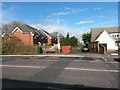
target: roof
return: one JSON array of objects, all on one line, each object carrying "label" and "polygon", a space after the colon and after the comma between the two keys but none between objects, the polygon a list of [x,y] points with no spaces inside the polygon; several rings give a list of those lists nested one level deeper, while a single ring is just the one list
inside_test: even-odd
[{"label": "roof", "polygon": [[47,36],[51,37],[51,35],[46,31],[42,29],[39,29],[39,33],[40,32],[45,36]]},{"label": "roof", "polygon": [[106,39],[108,35],[109,39],[110,37],[113,41],[117,41],[110,35],[109,34],[105,29],[99,36],[96,40],[97,42],[100,37],[101,35],[101,38],[103,33],[107,35],[106,37],[105,35]]},{"label": "roof", "polygon": [[118,33],[119,32],[120,34],[120,31],[117,30],[120,29],[120,27],[107,27],[105,28],[92,28],[91,31],[91,42],[94,42],[105,29],[108,33]]},{"label": "roof", "polygon": [[38,31],[39,30],[28,25],[26,25],[28,29],[29,32],[31,32],[36,35],[37,33],[37,35],[41,35],[42,34]]},{"label": "roof", "polygon": [[48,32],[42,29],[42,32],[43,30],[46,34],[50,35]]},{"label": "roof", "polygon": [[[53,32],[49,34],[53,37],[57,37],[58,36],[58,32]],[[65,37],[63,35],[59,33],[60,38]]]},{"label": "roof", "polygon": [[[16,26],[24,32],[22,33],[30,33],[30,32],[35,35],[39,35],[44,36],[46,35],[42,33],[37,29],[32,27],[26,24],[20,24]],[[17,27],[15,26],[9,26],[7,30],[5,31],[4,29],[2,33],[6,33],[7,34],[12,33],[12,31]]]}]

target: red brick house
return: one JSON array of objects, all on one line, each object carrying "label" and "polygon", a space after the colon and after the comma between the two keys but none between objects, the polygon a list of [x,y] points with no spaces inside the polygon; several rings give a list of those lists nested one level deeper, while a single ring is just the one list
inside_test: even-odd
[{"label": "red brick house", "polygon": [[28,25],[24,24],[20,25],[18,25],[18,26],[13,28],[13,26],[11,29],[11,27],[5,32],[3,32],[2,36],[3,38],[5,34],[6,36],[6,34],[12,36],[12,35],[20,39],[24,44],[25,45],[29,45],[34,46],[32,45],[38,44],[38,42],[42,44],[43,43],[51,44],[52,43],[51,40],[52,38],[49,34],[49,33],[42,29],[39,30]]},{"label": "red brick house", "polygon": [[46,35],[47,39],[47,43],[50,44],[52,44],[52,38],[50,34],[44,30],[42,29],[38,30],[45,35]]}]

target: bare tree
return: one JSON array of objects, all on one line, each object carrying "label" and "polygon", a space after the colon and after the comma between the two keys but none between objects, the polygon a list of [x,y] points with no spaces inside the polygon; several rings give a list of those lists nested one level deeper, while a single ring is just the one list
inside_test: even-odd
[{"label": "bare tree", "polygon": [[2,32],[6,32],[10,29],[8,28],[14,28],[23,24],[23,22],[17,21],[13,21],[7,24],[3,24],[2,27]]}]

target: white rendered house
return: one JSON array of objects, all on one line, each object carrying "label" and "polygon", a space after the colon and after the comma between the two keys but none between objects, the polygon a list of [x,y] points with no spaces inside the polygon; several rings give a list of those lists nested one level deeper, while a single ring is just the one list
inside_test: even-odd
[{"label": "white rendered house", "polygon": [[120,32],[118,32],[118,28],[116,27],[113,27],[109,28],[96,28],[92,29],[91,33],[92,32],[91,38],[91,42],[95,42],[98,41],[100,45],[101,44],[106,44],[107,48],[108,51],[113,50],[118,50],[118,47],[120,47]]}]

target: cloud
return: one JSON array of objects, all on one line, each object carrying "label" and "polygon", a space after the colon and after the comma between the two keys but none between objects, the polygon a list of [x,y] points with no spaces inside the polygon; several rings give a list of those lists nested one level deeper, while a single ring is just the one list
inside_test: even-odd
[{"label": "cloud", "polygon": [[73,11],[71,10],[82,11],[87,10],[87,8],[74,8],[64,7],[64,10],[70,10]]},{"label": "cloud", "polygon": [[52,14],[54,15],[58,15],[56,16],[61,15],[67,15],[71,13],[67,11],[68,12],[59,12]]},{"label": "cloud", "polygon": [[49,22],[56,22],[57,20],[57,18],[50,18],[45,21]]},{"label": "cloud", "polygon": [[94,16],[90,17],[93,19],[94,18],[102,18],[106,17],[101,15],[99,16]]},{"label": "cloud", "polygon": [[[47,18],[41,21],[36,22],[34,23],[41,24],[43,26],[58,25],[58,18],[57,17],[55,18]],[[64,23],[64,19],[59,18],[59,23],[61,24],[62,23],[63,24]],[[30,24],[31,24],[31,23],[30,22]]]},{"label": "cloud", "polygon": [[87,8],[74,8],[64,7],[64,10],[67,10],[71,12],[72,13],[78,13],[78,12],[87,10]]},{"label": "cloud", "polygon": [[[62,12],[53,13],[53,15],[66,15],[73,14],[77,13],[81,11],[87,10],[87,8],[81,9],[77,8],[73,8],[66,7],[62,8],[65,10]],[[48,17],[50,17],[49,15]]]},{"label": "cloud", "polygon": [[[45,21],[49,23],[54,23],[55,25],[58,21],[58,18],[50,18],[46,20]],[[63,22],[64,20],[59,18],[59,22]]]},{"label": "cloud", "polygon": [[103,8],[99,7],[95,7],[92,9],[97,10],[101,10]]},{"label": "cloud", "polygon": [[46,17],[47,19],[52,18],[52,16],[50,15]]},{"label": "cloud", "polygon": [[82,21],[75,23],[78,24],[83,24],[94,23],[96,21],[92,20],[90,21]]},{"label": "cloud", "polygon": [[68,7],[64,7],[65,10],[70,10],[72,9]]},{"label": "cloud", "polygon": [[69,31],[70,37],[75,36],[77,38],[79,38],[77,39],[81,42],[82,41],[81,36],[84,32],[85,33],[86,30],[87,32],[88,28],[71,28],[67,26],[60,25],[59,27],[56,25],[49,25],[35,24],[30,25],[36,28],[41,29],[41,28],[45,30],[50,33],[54,32],[58,32],[62,34],[64,36],[66,36]]}]

